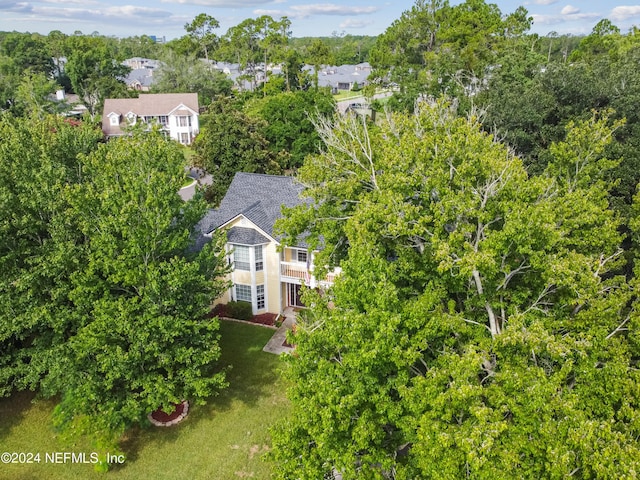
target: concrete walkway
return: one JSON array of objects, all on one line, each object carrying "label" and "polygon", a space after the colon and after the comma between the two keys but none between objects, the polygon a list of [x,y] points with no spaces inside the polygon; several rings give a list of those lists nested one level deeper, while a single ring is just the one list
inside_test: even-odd
[{"label": "concrete walkway", "polygon": [[295,314],[291,308],[284,311],[285,319],[281,325],[263,349],[263,351],[274,354],[291,353],[294,349],[294,348],[283,345],[286,340],[286,335],[287,331],[292,329],[295,322]]}]

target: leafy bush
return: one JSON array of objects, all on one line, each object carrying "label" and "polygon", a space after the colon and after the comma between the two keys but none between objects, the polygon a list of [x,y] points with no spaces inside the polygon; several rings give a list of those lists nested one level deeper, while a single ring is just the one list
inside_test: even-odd
[{"label": "leafy bush", "polygon": [[253,316],[251,304],[246,302],[236,301],[230,301],[227,305],[227,314],[232,318],[243,320],[251,320]]}]

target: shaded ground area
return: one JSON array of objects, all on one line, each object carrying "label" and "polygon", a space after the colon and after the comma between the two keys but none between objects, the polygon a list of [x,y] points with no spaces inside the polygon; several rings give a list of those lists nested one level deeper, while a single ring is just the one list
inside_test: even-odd
[{"label": "shaded ground area", "polygon": [[44,462],[44,452],[93,452],[90,442],[71,445],[61,439],[51,426],[51,414],[56,402],[39,400],[32,404],[33,394],[17,394],[10,398],[0,400],[0,444],[5,452],[40,452],[42,459],[41,463],[0,465],[0,480],[26,479],[70,480],[121,480],[155,479],[162,480],[220,479],[229,480],[244,478],[269,479],[276,467],[261,460],[270,447],[268,428],[289,413],[289,404],[285,397],[286,386],[278,374],[279,357],[261,351],[273,334],[273,330],[234,322],[221,322],[222,365],[230,365],[227,376],[230,386],[204,405],[192,405],[186,418],[179,424],[170,428],[135,428],[128,432],[121,446],[127,457],[123,465],[112,469],[107,475],[94,472],[93,465],[76,463],[54,464]]}]

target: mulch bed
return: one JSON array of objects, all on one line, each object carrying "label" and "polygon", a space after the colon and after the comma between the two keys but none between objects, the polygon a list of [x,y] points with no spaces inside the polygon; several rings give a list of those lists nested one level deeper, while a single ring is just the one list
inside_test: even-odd
[{"label": "mulch bed", "polygon": [[151,417],[157,421],[162,423],[166,423],[174,420],[184,413],[185,403],[180,403],[175,405],[175,409],[173,413],[169,414],[165,413],[163,410],[159,409],[151,413]]},{"label": "mulch bed", "polygon": [[[268,313],[256,315],[247,321],[258,324],[271,326],[275,326],[275,320],[278,316],[276,314]],[[220,317],[225,317],[232,318],[228,313],[227,306],[223,304],[217,304],[211,311],[208,316],[211,317],[219,316]]]},{"label": "mulch bed", "polygon": [[148,415],[148,420],[154,425],[158,427],[169,427],[178,424],[187,416],[189,409],[189,404],[186,400],[178,404],[174,404],[175,410],[170,414],[168,414],[162,410],[160,408]]}]

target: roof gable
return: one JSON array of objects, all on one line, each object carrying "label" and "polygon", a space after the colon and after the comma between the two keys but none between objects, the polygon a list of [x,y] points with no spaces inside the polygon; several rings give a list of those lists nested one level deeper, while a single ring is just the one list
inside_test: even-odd
[{"label": "roof gable", "polygon": [[197,115],[198,113],[199,112],[195,111],[184,104],[182,102],[178,105],[169,112],[168,115],[176,115],[174,114],[183,115],[189,113],[192,115]]},{"label": "roof gable", "polygon": [[105,99],[104,112],[117,112],[121,113],[132,112],[139,116],[146,116],[167,115],[171,112],[179,108],[186,108],[192,111],[196,114],[199,110],[198,98],[196,93],[180,93],[176,94],[142,94],[137,98],[129,98]]},{"label": "roof gable", "polygon": [[305,202],[299,197],[304,187],[292,177],[239,172],[235,176],[218,209],[211,209],[201,221],[199,226],[202,233],[208,234],[227,223],[241,214],[272,238],[276,238],[273,229],[276,220],[281,217],[281,206],[293,207]]}]

